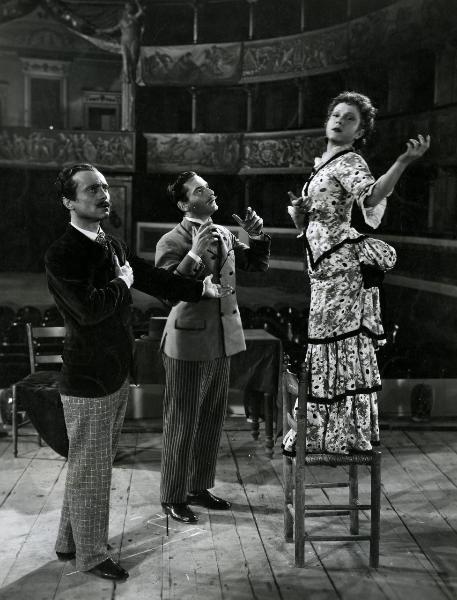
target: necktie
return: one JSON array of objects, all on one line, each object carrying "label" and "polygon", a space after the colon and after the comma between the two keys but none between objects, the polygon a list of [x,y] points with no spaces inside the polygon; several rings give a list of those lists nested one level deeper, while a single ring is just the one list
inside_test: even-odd
[{"label": "necktie", "polygon": [[101,229],[95,238],[95,242],[102,246],[104,250],[105,257],[109,259],[112,267],[114,268],[115,264],[114,257],[114,250],[112,247],[110,242],[103,231]]},{"label": "necktie", "polygon": [[102,230],[100,230],[95,239],[95,242],[99,244],[105,248],[106,249],[108,249],[109,245],[108,246],[108,241],[105,234]]}]

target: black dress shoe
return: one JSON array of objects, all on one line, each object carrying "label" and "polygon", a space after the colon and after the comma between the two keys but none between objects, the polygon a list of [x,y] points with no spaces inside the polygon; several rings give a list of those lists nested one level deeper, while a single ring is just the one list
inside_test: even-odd
[{"label": "black dress shoe", "polygon": [[129,573],[111,558],[108,558],[102,562],[87,571],[97,576],[105,579],[114,580],[124,580],[129,577]]},{"label": "black dress shoe", "polygon": [[76,555],[74,551],[66,553],[67,552],[60,552],[56,551],[56,553],[58,560],[63,561],[69,561],[75,559]]},{"label": "black dress shoe", "polygon": [[194,505],[199,505],[207,508],[219,510],[227,510],[231,508],[231,503],[225,500],[215,496],[207,490],[202,490],[197,492],[189,493],[188,498],[188,503]]},{"label": "black dress shoe", "polygon": [[162,503],[162,506],[165,513],[170,516],[174,519],[181,522],[188,523],[193,523],[198,521],[198,516],[190,510],[186,503]]}]

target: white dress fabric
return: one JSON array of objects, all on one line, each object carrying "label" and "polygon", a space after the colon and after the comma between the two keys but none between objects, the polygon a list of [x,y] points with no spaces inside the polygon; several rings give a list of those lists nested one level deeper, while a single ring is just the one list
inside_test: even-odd
[{"label": "white dress fabric", "polygon": [[[385,242],[359,234],[350,224],[352,206],[355,201],[362,210],[366,223],[373,227],[378,227],[385,210],[386,198],[374,208],[364,207],[364,201],[370,195],[375,181],[362,157],[355,152],[349,151],[320,166],[305,187],[303,195],[308,197],[309,224],[306,231],[305,242],[311,290],[307,352],[305,360],[309,377],[307,452],[327,452],[347,454],[352,451],[369,451],[379,440],[378,410],[376,392],[382,388],[375,351],[385,340],[381,317],[379,288],[364,285],[361,264],[387,271],[395,266],[396,256],[395,250]],[[295,449],[295,432],[291,429],[283,440],[283,453],[294,455]]]}]

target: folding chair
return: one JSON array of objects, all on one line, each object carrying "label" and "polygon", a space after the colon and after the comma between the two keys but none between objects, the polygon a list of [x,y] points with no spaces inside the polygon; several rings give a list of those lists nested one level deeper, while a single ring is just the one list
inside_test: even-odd
[{"label": "folding chair", "polygon": [[[18,430],[31,421],[37,431],[38,442],[41,446],[41,437],[55,450],[64,456],[68,454],[68,441],[58,385],[59,373],[54,368],[62,363],[62,350],[65,327],[59,326],[34,326],[30,323],[26,323],[27,342],[30,365],[30,374],[12,386],[12,427],[14,456],[17,457],[17,448],[19,434]],[[25,411],[28,418],[19,424],[18,419],[18,411]],[[47,370],[38,370],[43,368]]]},{"label": "folding chair", "polygon": [[[305,567],[305,542],[346,541],[370,541],[369,567],[377,568],[379,563],[381,475],[381,451],[375,450],[365,453],[340,454],[326,453],[311,453],[306,451],[308,381],[306,368],[303,364],[299,379],[288,369],[287,356],[283,364],[282,381],[283,411],[283,431],[285,432],[292,427],[296,432],[296,457],[283,456],[284,491],[284,535],[287,542],[295,541],[295,567]],[[306,517],[319,517],[322,516],[350,516],[350,532],[345,535],[310,535],[306,528]],[[345,466],[349,468],[349,475],[347,481],[334,483],[305,483],[305,468],[313,466]],[[314,488],[336,488],[349,487],[349,498],[347,504],[307,504],[305,491]],[[358,465],[371,467],[371,504],[360,504],[358,498]],[[370,510],[370,535],[359,534],[359,511]],[[298,408],[295,412],[296,418],[292,417],[295,400],[298,396]]]}]

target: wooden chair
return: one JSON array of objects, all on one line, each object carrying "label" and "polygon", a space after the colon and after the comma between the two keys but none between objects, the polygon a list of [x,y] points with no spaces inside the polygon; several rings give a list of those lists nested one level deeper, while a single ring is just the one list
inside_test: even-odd
[{"label": "wooden chair", "polygon": [[[61,430],[63,415],[58,387],[59,372],[54,369],[62,363],[62,350],[65,327],[59,326],[34,326],[30,323],[26,323],[27,344],[30,364],[30,374],[12,386],[12,428],[14,457],[17,457],[17,449],[19,433],[19,429],[31,421],[37,430],[38,442],[41,446],[41,436],[48,443],[48,432],[54,428],[56,415]],[[18,414],[21,410],[26,412],[28,418],[18,424]],[[64,437],[61,431],[56,433],[58,438],[66,437],[66,428]],[[59,438],[59,448],[65,447],[65,443]]]},{"label": "wooden chair", "polygon": [[[305,567],[305,542],[346,541],[370,541],[369,567],[377,568],[379,563],[381,472],[381,452],[376,450],[367,453],[339,454],[306,452],[307,410],[307,399],[308,387],[306,370],[303,365],[299,378],[289,371],[286,358],[283,366],[282,379],[283,411],[283,430],[285,434],[291,427],[296,430],[296,457],[283,456],[284,490],[284,535],[287,542],[295,541],[295,567]],[[308,533],[306,527],[306,517],[319,517],[322,516],[350,516],[350,532],[346,535],[313,535]],[[347,481],[334,483],[305,483],[305,468],[313,466],[348,467],[349,475]],[[349,487],[349,498],[347,504],[307,504],[305,494],[307,489],[322,488]],[[360,504],[358,498],[358,465],[371,467],[371,504]],[[369,535],[359,534],[359,511],[369,510],[371,514]],[[298,408],[295,412],[296,418],[292,417],[295,401],[298,396]]]}]

